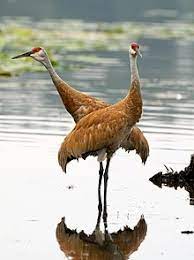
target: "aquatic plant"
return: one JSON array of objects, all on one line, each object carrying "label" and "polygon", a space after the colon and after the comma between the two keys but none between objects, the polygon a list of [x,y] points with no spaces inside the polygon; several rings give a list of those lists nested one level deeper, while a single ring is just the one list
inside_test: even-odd
[{"label": "aquatic plant", "polygon": [[[128,44],[132,39],[137,40],[141,38],[166,39],[176,39],[193,40],[194,36],[194,28],[193,24],[177,22],[156,23],[130,22],[100,23],[91,23],[78,20],[53,20],[33,21],[28,18],[2,18],[0,22],[0,57],[1,61],[0,70],[0,76],[8,76],[17,75],[29,71],[42,71],[45,69],[40,66],[35,64],[31,59],[21,60],[20,63],[15,64],[9,57],[16,55],[18,52],[25,51],[34,46],[43,46],[48,52],[52,62],[59,70],[77,69],[88,63],[100,63],[107,62],[106,59],[98,59],[97,52],[106,50],[107,51],[120,51],[127,50]],[[69,62],[71,58],[74,62]]]}]

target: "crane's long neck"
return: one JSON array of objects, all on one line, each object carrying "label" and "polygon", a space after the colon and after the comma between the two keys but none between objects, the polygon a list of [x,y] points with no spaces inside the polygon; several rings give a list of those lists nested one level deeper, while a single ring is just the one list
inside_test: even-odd
[{"label": "crane's long neck", "polygon": [[137,55],[135,55],[129,54],[130,63],[131,77],[131,87],[130,91],[132,89],[135,84],[135,86],[136,88],[139,93],[140,94],[141,94],[140,91],[140,80],[138,71],[137,62]]},{"label": "crane's long neck", "polygon": [[75,99],[76,101],[79,95],[78,91],[77,91],[70,86],[64,81],[58,75],[54,69],[48,57],[46,55],[46,58],[41,63],[45,66],[48,71],[53,82],[61,98],[64,105],[67,110],[73,117],[76,122],[77,120],[77,118],[75,113],[74,113],[79,107],[76,106]]},{"label": "crane's long neck", "polygon": [[46,59],[42,62],[41,63],[45,66],[49,73],[51,78],[59,93],[60,95],[60,88],[58,88],[61,83],[63,83],[67,85],[67,86],[69,85],[65,83],[58,75],[54,69],[48,57],[46,57]]},{"label": "crane's long neck", "polygon": [[137,55],[134,55],[130,54],[130,59],[131,79],[131,84],[129,90],[129,91],[126,97],[123,101],[125,102],[123,103],[128,114],[132,121],[130,121],[134,123],[138,122],[141,116],[142,112],[142,99],[141,94],[140,81],[137,64]]}]

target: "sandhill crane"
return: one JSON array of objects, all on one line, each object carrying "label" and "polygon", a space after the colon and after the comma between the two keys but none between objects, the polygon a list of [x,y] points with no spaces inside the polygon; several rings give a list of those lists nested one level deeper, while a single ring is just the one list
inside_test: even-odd
[{"label": "sandhill crane", "polygon": [[[143,215],[140,218],[136,225],[132,229],[127,226],[121,229],[116,232],[110,233],[108,230],[108,220],[107,222],[108,213],[103,220],[104,227],[103,232],[100,228],[101,218],[102,213],[101,200],[101,196],[99,193],[98,200],[98,214],[95,227],[93,233],[88,235],[82,230],[81,232],[77,232],[77,230],[71,229],[68,227],[65,221],[65,217],[62,218],[56,229],[56,237],[59,244],[60,248],[64,253],[67,258],[70,257],[74,259],[82,259],[83,256],[87,256],[91,259],[101,260],[102,259],[112,259],[119,260],[129,259],[129,256],[139,249],[139,247],[145,238],[147,233],[147,225]],[[107,212],[107,204],[105,204],[103,209]]]},{"label": "sandhill crane", "polygon": [[[108,174],[108,172],[110,161],[113,155],[123,142],[128,136],[132,128],[140,119],[142,112],[142,101],[139,76],[137,66],[137,56],[139,53],[139,45],[135,43],[131,44],[129,51],[131,67],[131,86],[129,91],[125,98],[113,105],[93,112],[85,116],[78,122],[73,130],[67,135],[62,144],[58,154],[58,161],[64,171],[66,172],[66,166],[72,159],[85,158],[89,155],[98,156],[98,160],[100,164],[99,177],[99,185],[100,187],[103,173],[104,172],[104,201],[106,201]],[[103,169],[102,162],[107,159],[105,171]]]},{"label": "sandhill crane", "polygon": [[127,95],[125,98],[113,105],[100,109],[89,114],[80,119],[73,130],[71,132],[64,140],[59,151],[59,163],[65,172],[67,163],[73,159],[81,157],[85,159],[89,155],[93,155],[97,156],[100,163],[107,157],[107,167],[108,167],[110,159],[115,152],[123,142],[127,140],[128,135],[135,123],[139,121],[142,113],[142,102],[140,84],[139,76],[136,62],[139,51],[139,45],[135,43],[132,43],[129,50],[131,65],[131,86]]},{"label": "sandhill crane", "polygon": [[[139,247],[144,240],[146,236],[147,232],[147,225],[145,220],[142,215],[139,220],[132,230],[128,225],[114,233],[109,233],[109,238],[106,234],[98,230],[96,233],[96,227],[92,234],[88,235],[82,230],[81,232],[77,232],[77,230],[71,229],[68,227],[65,221],[65,217],[62,218],[56,229],[56,237],[59,244],[60,248],[64,253],[67,258],[78,259],[83,259],[83,255],[88,259],[92,259],[101,260],[105,259],[118,260],[122,260],[129,259],[130,255],[137,251]],[[96,226],[98,226],[99,215],[98,217]],[[100,213],[98,211],[98,216]]]},{"label": "sandhill crane", "polygon": [[146,237],[147,229],[147,224],[142,215],[141,217],[133,229],[127,226],[121,229],[116,232],[110,234],[113,240],[108,240],[104,239],[101,244],[93,235],[87,235],[83,230],[79,232],[75,229],[70,229],[67,225],[64,218],[62,218],[56,229],[56,237],[61,250],[65,255],[66,259],[73,259],[77,260],[80,259],[111,260],[125,260],[129,259],[132,254],[137,251],[143,241]]},{"label": "sandhill crane", "polygon": [[14,57],[11,59],[16,59],[24,57],[30,57],[44,65],[47,70],[48,71],[53,82],[61,98],[64,105],[67,110],[71,115],[73,118],[75,122],[77,122],[84,116],[98,109],[100,109],[109,106],[106,103],[94,97],[92,97],[75,89],[63,80],[59,76],[54,69],[46,52],[44,48],[40,47],[36,47],[29,51]]},{"label": "sandhill crane", "polygon": [[[15,59],[25,57],[31,57],[45,66],[48,71],[55,86],[60,96],[65,107],[70,114],[73,118],[76,123],[83,117],[94,111],[110,106],[110,104],[104,102],[98,99],[76,90],[67,83],[60,78],[54,69],[44,48],[36,47],[37,48],[32,48],[32,50],[19,55],[12,58]],[[135,148],[137,154],[139,154],[143,163],[145,163],[147,158],[149,154],[149,148],[148,143],[145,137],[141,131],[138,127],[134,126],[129,134],[125,139],[121,145],[126,151],[134,150]],[[131,47],[136,46],[136,44],[132,42]]]}]

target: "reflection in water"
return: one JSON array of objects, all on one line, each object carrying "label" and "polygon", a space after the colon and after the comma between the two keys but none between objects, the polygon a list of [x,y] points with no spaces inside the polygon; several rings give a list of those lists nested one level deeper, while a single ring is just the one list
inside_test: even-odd
[{"label": "reflection in water", "polygon": [[124,230],[120,230],[117,232],[111,233],[109,238],[103,234],[100,230],[96,229],[94,231],[91,235],[87,235],[82,231],[78,233],[76,230],[72,230],[68,228],[65,222],[65,218],[62,218],[61,222],[58,225],[56,231],[57,240],[60,246],[60,248],[64,253],[66,257],[72,257],[72,259],[127,259],[132,253],[136,251],[146,236],[147,226],[145,220],[142,216],[133,230],[128,227],[125,227]]},{"label": "reflection in water", "polygon": [[99,197],[98,214],[96,226],[92,234],[90,235],[85,234],[84,231],[78,232],[74,230],[68,228],[65,222],[65,218],[62,218],[61,222],[57,225],[56,232],[56,237],[61,249],[64,253],[66,257],[70,257],[73,259],[105,259],[109,260],[116,259],[128,259],[131,254],[138,249],[140,245],[145,238],[147,231],[147,225],[143,216],[141,216],[136,226],[132,229],[127,226],[124,227],[124,229],[113,233],[108,233],[107,212],[107,204],[104,205],[104,210],[107,214],[103,214],[104,232],[100,231],[100,223],[102,210],[102,206],[100,192]]},{"label": "reflection in water", "polygon": [[177,189],[178,188],[184,188],[187,192],[188,190],[190,200],[188,201],[190,201],[190,205],[194,205],[194,183],[192,182],[186,183],[188,182],[184,183],[175,183],[171,182],[167,184],[161,184],[161,186],[160,186],[155,183],[153,183],[161,188],[164,187],[171,187],[175,189],[176,191]]},{"label": "reflection in water", "polygon": [[186,191],[190,192],[189,193],[190,201],[190,205],[194,205],[194,183],[187,183],[184,187]]},{"label": "reflection in water", "polygon": [[176,191],[178,187],[182,188],[186,188],[184,189],[189,192],[190,201],[190,205],[194,205],[194,154],[192,154],[189,166],[179,172],[175,172],[172,168],[169,168],[166,166],[167,173],[163,174],[160,172],[156,174],[149,179],[152,183],[161,188],[164,186],[170,187],[174,187]]}]

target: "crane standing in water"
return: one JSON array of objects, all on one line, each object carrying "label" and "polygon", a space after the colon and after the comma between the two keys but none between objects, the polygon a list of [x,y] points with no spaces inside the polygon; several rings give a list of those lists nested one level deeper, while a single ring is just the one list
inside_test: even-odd
[{"label": "crane standing in water", "polygon": [[[87,115],[80,120],[72,131],[67,135],[62,144],[58,154],[58,161],[64,171],[66,172],[66,166],[72,159],[85,158],[90,155],[94,156],[98,156],[98,160],[100,164],[99,179],[99,188],[101,184],[102,175],[104,174],[104,205],[106,201],[108,174],[109,167],[112,156],[121,145],[123,141],[127,138],[133,127],[140,119],[142,112],[142,101],[139,76],[137,66],[137,56],[139,53],[139,45],[133,44],[129,49],[131,65],[131,86],[127,95],[125,98],[113,105],[93,112]],[[103,169],[103,161],[107,159],[105,171]],[[105,210],[103,216],[106,216]]]},{"label": "crane standing in water", "polygon": [[[98,99],[76,90],[60,78],[54,69],[45,50],[40,47],[35,47],[37,48],[32,48],[32,50],[14,57],[12,58],[15,59],[25,57],[31,57],[45,66],[48,71],[55,86],[61,98],[64,105],[67,110],[71,115],[76,123],[83,117],[94,111],[110,106],[110,104],[104,102]],[[127,151],[133,150],[135,149],[137,154],[139,154],[143,163],[145,163],[149,154],[149,146],[147,141],[145,137],[139,128],[134,126],[121,144],[121,147]],[[135,50],[138,45],[136,43],[132,43],[130,48]]]}]

